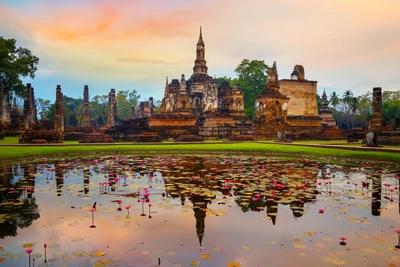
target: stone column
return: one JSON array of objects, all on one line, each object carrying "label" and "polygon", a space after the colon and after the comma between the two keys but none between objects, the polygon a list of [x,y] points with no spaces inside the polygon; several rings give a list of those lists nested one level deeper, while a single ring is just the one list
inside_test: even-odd
[{"label": "stone column", "polygon": [[373,109],[373,116],[371,120],[370,130],[371,131],[367,133],[366,138],[366,142],[367,146],[378,146],[378,137],[380,130],[381,132],[382,124],[382,96],[381,87],[377,87],[373,88],[373,103],[372,101]]},{"label": "stone column", "polygon": [[378,132],[381,130],[382,124],[382,94],[381,87],[376,87],[374,88],[373,89],[373,116],[371,122],[371,130],[374,132]]},{"label": "stone column", "polygon": [[32,88],[30,83],[27,83],[26,90],[26,97],[25,95],[23,114],[25,118],[25,129],[33,128],[35,125],[37,121],[36,112],[36,108],[34,98],[34,89]]},{"label": "stone column", "polygon": [[62,94],[60,85],[57,85],[56,90],[55,112],[54,125],[54,130],[61,132],[64,132],[64,124],[63,105],[63,94]]},{"label": "stone column", "polygon": [[141,118],[145,117],[145,103],[142,101],[141,100],[139,107],[139,117]]},{"label": "stone column", "polygon": [[3,88],[0,84],[0,125],[2,125],[4,127],[8,126],[10,122],[10,109],[9,96],[9,92],[7,88]]},{"label": "stone column", "polygon": [[86,85],[84,86],[83,103],[83,126],[85,127],[89,127],[91,126],[89,112],[89,92],[88,85]]},{"label": "stone column", "polygon": [[110,94],[109,92],[108,107],[108,115],[107,126],[110,127],[115,126],[117,119],[116,101],[115,96],[115,89],[111,89]]}]

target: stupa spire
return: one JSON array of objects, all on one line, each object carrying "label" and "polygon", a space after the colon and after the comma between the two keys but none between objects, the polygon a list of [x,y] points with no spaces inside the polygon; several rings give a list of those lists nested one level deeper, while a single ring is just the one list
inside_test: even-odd
[{"label": "stupa spire", "polygon": [[207,74],[208,67],[206,66],[205,53],[205,44],[203,40],[202,33],[202,29],[200,26],[200,32],[199,37],[196,48],[196,56],[195,65],[193,68],[193,74]]}]

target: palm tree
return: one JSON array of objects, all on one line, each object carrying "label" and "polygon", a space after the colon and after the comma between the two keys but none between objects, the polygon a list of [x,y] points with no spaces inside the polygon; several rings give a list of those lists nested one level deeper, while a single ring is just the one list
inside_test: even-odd
[{"label": "palm tree", "polygon": [[358,108],[359,101],[358,97],[352,97],[351,101],[350,102],[350,109],[353,115],[352,128],[354,127],[355,113],[357,112]]},{"label": "palm tree", "polygon": [[339,103],[340,101],[338,96],[336,92],[335,91],[331,93],[329,102],[330,106],[331,104],[335,109],[336,107]]},{"label": "palm tree", "polygon": [[350,115],[350,109],[351,103],[353,96],[353,94],[351,90],[346,90],[343,95],[343,99],[342,100],[345,105],[346,109],[347,116],[348,120],[348,130],[350,129],[349,125]]}]

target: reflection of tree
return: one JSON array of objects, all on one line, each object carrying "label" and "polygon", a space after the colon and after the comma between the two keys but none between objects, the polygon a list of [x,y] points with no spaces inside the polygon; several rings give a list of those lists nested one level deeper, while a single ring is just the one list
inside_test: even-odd
[{"label": "reflection of tree", "polygon": [[244,197],[240,196],[236,198],[235,199],[235,203],[240,207],[243,212],[247,212],[251,210],[251,211],[258,212],[262,210],[263,210],[266,205],[266,202],[263,197],[259,198],[255,196],[253,196],[249,199],[248,197],[242,198]]},{"label": "reflection of tree", "polygon": [[3,238],[7,236],[17,236],[17,228],[24,228],[28,227],[32,224],[34,220],[38,219],[40,216],[36,202],[35,196],[30,199],[24,199],[22,203],[20,203],[14,199],[10,199],[10,202],[1,203],[0,208],[0,213],[4,217],[0,224],[0,238]]}]

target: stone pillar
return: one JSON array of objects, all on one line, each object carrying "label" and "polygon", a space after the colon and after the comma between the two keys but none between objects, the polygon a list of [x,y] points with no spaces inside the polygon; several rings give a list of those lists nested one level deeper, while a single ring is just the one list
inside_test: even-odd
[{"label": "stone pillar", "polygon": [[36,112],[36,108],[34,98],[34,88],[32,88],[30,83],[27,83],[26,90],[26,96],[25,96],[23,113],[25,120],[25,129],[33,128],[37,122]]},{"label": "stone pillar", "polygon": [[380,130],[381,132],[382,124],[382,96],[381,87],[377,87],[373,88],[373,99],[372,103],[373,107],[373,116],[371,120],[370,130],[371,131],[367,133],[366,138],[366,145],[369,146],[378,146],[378,137]]},{"label": "stone pillar", "polygon": [[149,118],[153,113],[153,97],[150,97],[149,100]]},{"label": "stone pillar", "polygon": [[374,88],[373,89],[373,116],[371,122],[371,130],[374,132],[378,132],[381,130],[382,124],[382,94],[381,87],[376,87]]},{"label": "stone pillar", "polygon": [[86,85],[84,86],[83,103],[83,126],[85,127],[89,127],[91,126],[89,112],[89,92],[88,85]]},{"label": "stone pillar", "polygon": [[115,125],[117,121],[117,109],[115,95],[115,89],[111,89],[110,94],[109,92],[108,107],[108,113],[107,126],[110,127],[115,126]]},{"label": "stone pillar", "polygon": [[144,111],[145,107],[145,103],[142,101],[141,101],[139,106],[139,110],[140,118],[141,118],[145,117],[145,113]]},{"label": "stone pillar", "polygon": [[63,104],[63,94],[62,94],[60,85],[57,85],[56,90],[55,112],[54,125],[54,129],[55,131],[64,132],[64,123]]},{"label": "stone pillar", "polygon": [[0,125],[2,125],[4,127],[8,126],[10,122],[10,109],[9,96],[9,92],[7,88],[3,88],[0,84]]}]

